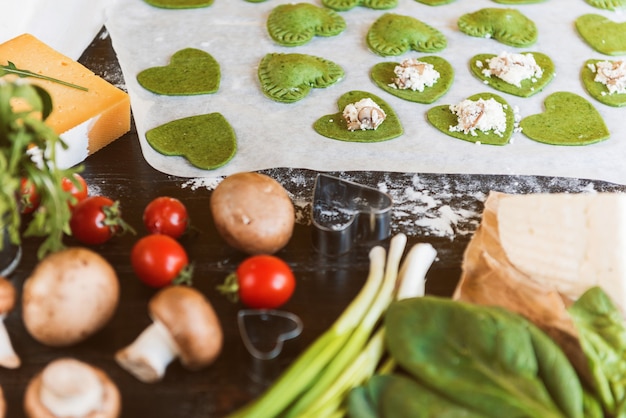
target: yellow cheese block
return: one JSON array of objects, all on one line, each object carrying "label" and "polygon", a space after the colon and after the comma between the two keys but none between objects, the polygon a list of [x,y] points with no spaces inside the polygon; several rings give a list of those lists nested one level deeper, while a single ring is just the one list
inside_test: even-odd
[{"label": "yellow cheese block", "polygon": [[65,155],[61,155],[58,162],[63,166],[72,166],[117,139],[130,130],[130,100],[128,94],[101,78],[79,63],[53,49],[35,37],[29,34],[23,34],[0,45],[0,64],[5,65],[10,61],[18,68],[47,76],[87,88],[87,92],[53,82],[30,77],[25,79],[44,88],[52,96],[53,110],[46,122],[63,138],[70,148]]}]

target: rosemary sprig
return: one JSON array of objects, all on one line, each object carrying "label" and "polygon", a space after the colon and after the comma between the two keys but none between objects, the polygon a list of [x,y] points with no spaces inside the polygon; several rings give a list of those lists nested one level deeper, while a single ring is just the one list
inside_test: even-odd
[{"label": "rosemary sprig", "polygon": [[77,89],[84,91],[88,91],[88,89],[84,87],[58,79],[44,75],[33,72],[29,70],[17,68],[13,62],[8,61],[8,65],[0,65],[1,70],[0,75],[1,76],[8,74],[14,74],[22,78],[27,77],[31,77],[40,79],[60,84],[69,87]]}]

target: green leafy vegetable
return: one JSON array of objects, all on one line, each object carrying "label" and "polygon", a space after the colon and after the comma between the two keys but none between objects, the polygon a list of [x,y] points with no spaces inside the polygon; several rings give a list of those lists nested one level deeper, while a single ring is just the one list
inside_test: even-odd
[{"label": "green leafy vegetable", "polygon": [[[30,179],[41,199],[40,206],[24,230],[24,236],[45,237],[37,251],[40,258],[46,254],[63,248],[63,235],[69,232],[70,209],[68,204],[71,198],[71,193],[62,189],[62,177],[71,177],[79,168],[61,170],[56,164],[56,154],[57,146],[66,147],[60,138],[44,121],[52,111],[52,101],[49,94],[40,87],[24,83],[8,82],[0,82],[0,239],[5,233],[9,234],[12,243],[17,245],[21,243],[22,220],[18,200],[22,178]],[[17,99],[21,101],[20,107],[14,106]]]},{"label": "green leafy vegetable", "polygon": [[592,385],[605,411],[612,416],[626,416],[626,329],[622,315],[608,296],[600,287],[592,287],[583,294],[568,310],[578,331],[582,348],[588,360],[593,380]]},{"label": "green leafy vegetable", "polygon": [[0,77],[9,74],[14,74],[20,77],[20,78],[29,77],[41,79],[84,91],[88,91],[88,89],[84,87],[71,83],[51,77],[33,72],[29,70],[17,68],[13,62],[9,61],[7,65],[0,65]]},{"label": "green leafy vegetable", "polygon": [[412,375],[418,382],[432,391],[442,394],[455,403],[485,416],[499,416],[583,417],[583,390],[575,371],[562,351],[551,339],[534,325],[520,316],[500,308],[481,306],[428,296],[398,301],[391,304],[385,317],[388,349],[400,368]]}]

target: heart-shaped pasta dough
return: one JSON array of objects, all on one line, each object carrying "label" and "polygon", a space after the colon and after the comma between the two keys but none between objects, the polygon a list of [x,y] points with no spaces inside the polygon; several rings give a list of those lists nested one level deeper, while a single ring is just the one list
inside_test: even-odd
[{"label": "heart-shaped pasta dough", "polygon": [[146,141],[159,153],[170,156],[181,156],[188,160],[194,166],[202,169],[211,170],[223,166],[233,158],[237,149],[236,134],[226,119],[220,113],[211,113],[184,118],[172,121],[146,131]]},{"label": "heart-shaped pasta dough", "polygon": [[626,0],[584,0],[589,4],[594,7],[601,9],[610,10],[617,10],[621,9],[626,8]]},{"label": "heart-shaped pasta dough", "polygon": [[606,17],[596,14],[586,14],[577,18],[575,22],[576,29],[587,44],[597,51],[606,55],[616,56],[626,54],[626,22],[618,23],[613,21]]},{"label": "heart-shaped pasta dough", "polygon": [[[313,126],[315,131],[321,135],[333,139],[352,142],[377,142],[389,140],[397,137],[403,135],[403,129],[399,120],[396,114],[390,106],[380,98],[370,93],[363,91],[350,91],[341,96],[337,102],[339,110],[338,113],[323,116],[316,121]],[[386,113],[386,119],[374,130],[356,130],[352,131],[348,129],[347,124],[342,114],[345,107],[349,104],[355,103],[364,98],[370,98]]]},{"label": "heart-shaped pasta dough", "polygon": [[316,36],[321,36],[326,37],[338,35],[345,30],[346,26],[345,20],[334,11],[307,3],[298,3],[294,4],[286,4],[275,7],[269,14],[266,25],[271,38],[277,43],[284,46],[298,46],[303,45],[309,42]]},{"label": "heart-shaped pasta dough", "polygon": [[521,120],[520,125],[523,134],[535,141],[553,145],[587,145],[608,139],[610,134],[601,116],[591,103],[579,95],[568,92],[557,92],[548,96],[544,102],[545,112],[528,116]]},{"label": "heart-shaped pasta dough", "polygon": [[450,108],[450,105],[442,105],[431,108],[427,113],[427,119],[435,128],[449,136],[466,141],[483,144],[496,145],[504,145],[509,142],[515,127],[515,117],[512,107],[501,97],[491,93],[481,93],[468,97],[467,100],[473,101],[493,99],[501,104],[506,118],[506,129],[500,134],[496,134],[492,129],[485,132],[476,129],[473,133],[467,133],[451,130],[451,127],[457,126],[459,122],[458,117]]},{"label": "heart-shaped pasta dough", "polygon": [[337,11],[347,11],[355,7],[360,6],[372,9],[380,10],[389,9],[396,7],[398,3],[398,0],[322,0],[322,4],[326,7],[330,8]]},{"label": "heart-shaped pasta dough", "polygon": [[307,96],[312,88],[324,88],[336,83],[344,77],[344,70],[338,65],[331,61],[315,56],[294,53],[290,54],[274,53],[268,53],[261,61],[258,68],[258,75],[262,90],[265,95],[275,101],[286,103],[296,102]]},{"label": "heart-shaped pasta dough", "polygon": [[446,48],[447,42],[445,35],[436,29],[413,17],[390,13],[386,13],[377,19],[369,29],[367,35],[367,43],[371,50],[380,55],[385,56],[397,56],[402,54],[411,50],[430,53],[438,52]]},{"label": "heart-shaped pasta dough", "polygon": [[516,9],[488,8],[484,8],[472,13],[464,14],[459,18],[457,23],[460,31],[470,36],[485,38],[492,38],[503,44],[515,47],[527,47],[532,45],[537,41],[538,31],[534,22]]},{"label": "heart-shaped pasta dough", "polygon": [[399,64],[395,62],[384,62],[376,64],[370,72],[370,76],[376,85],[385,91],[395,96],[405,100],[418,103],[429,104],[434,102],[443,96],[450,88],[454,80],[454,70],[450,63],[441,57],[435,56],[427,56],[418,58],[418,61],[433,65],[433,67],[439,74],[439,78],[434,85],[428,87],[424,87],[423,91],[407,89],[401,89],[396,86],[393,81],[396,77],[394,70]]},{"label": "heart-shaped pasta dough", "polygon": [[476,55],[470,59],[470,68],[473,74],[487,85],[499,91],[521,97],[529,97],[543,90],[554,78],[555,68],[553,61],[547,55],[537,52],[527,52],[526,54],[531,54],[535,61],[542,71],[541,77],[533,77],[521,80],[519,87],[504,80],[495,75],[486,76],[483,72],[489,65],[488,60],[497,56],[493,54],[480,54]]},{"label": "heart-shaped pasta dough", "polygon": [[186,48],[175,53],[171,58],[169,64],[165,66],[148,68],[138,73],[137,80],[142,87],[157,94],[166,95],[191,95],[215,93],[219,87],[221,75],[219,63],[209,54],[202,50],[191,48]]},{"label": "heart-shaped pasta dough", "polygon": [[607,86],[601,82],[595,80],[597,64],[606,60],[593,59],[589,59],[584,64],[581,71],[581,77],[584,86],[590,95],[599,102],[609,106],[618,107],[626,106],[626,93],[610,92]]},{"label": "heart-shaped pasta dough", "polygon": [[161,8],[170,9],[181,9],[200,8],[207,7],[213,4],[214,0],[143,0],[148,4],[152,6]]}]

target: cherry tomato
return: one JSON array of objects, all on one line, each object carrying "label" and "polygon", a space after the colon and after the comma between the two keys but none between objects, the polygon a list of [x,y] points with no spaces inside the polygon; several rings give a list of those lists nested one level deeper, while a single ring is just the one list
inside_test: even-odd
[{"label": "cherry tomato", "polygon": [[84,178],[78,173],[73,173],[73,180],[65,176],[62,180],[62,187],[64,191],[70,192],[74,199],[74,200],[70,205],[71,210],[80,202],[88,197],[88,187],[86,182]]},{"label": "cherry tomato", "polygon": [[175,239],[167,235],[161,234],[151,234],[140,239],[136,242],[131,251],[131,263],[135,273],[141,281],[150,286],[158,288],[173,284],[179,284],[185,282],[189,283],[191,276],[192,268],[189,262],[187,254],[183,246]]},{"label": "cherry tomato", "polygon": [[240,299],[243,304],[250,308],[257,309],[272,309],[280,307],[290,299],[295,289],[295,277],[290,267],[281,259],[272,255],[255,255],[244,260],[238,267],[235,273],[226,278],[226,282],[217,288],[223,293],[235,300]]},{"label": "cherry tomato", "polygon": [[36,189],[34,184],[26,178],[22,178],[20,185],[20,206],[22,214],[28,214],[33,212],[39,207],[40,203],[40,196]]},{"label": "cherry tomato", "polygon": [[161,196],[154,199],[145,207],[143,215],[143,222],[147,229],[151,233],[158,233],[168,235],[176,239],[178,239],[187,229],[189,222],[188,212],[184,204],[179,200],[175,198],[165,196]]},{"label": "cherry tomato", "polygon": [[119,202],[103,196],[90,196],[78,203],[74,208],[69,222],[72,235],[79,241],[84,244],[91,245],[96,245],[103,244],[116,235],[120,235],[126,232],[135,232],[122,218]]}]

